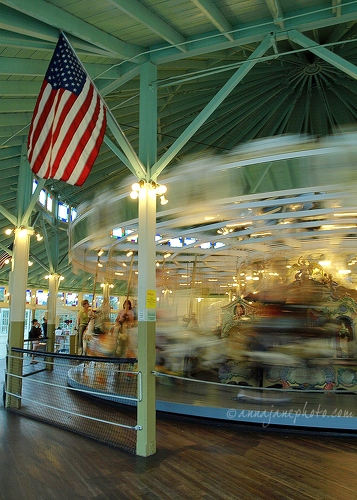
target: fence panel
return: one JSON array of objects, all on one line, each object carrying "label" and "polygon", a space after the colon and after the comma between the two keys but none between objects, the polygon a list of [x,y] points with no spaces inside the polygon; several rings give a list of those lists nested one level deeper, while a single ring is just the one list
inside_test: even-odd
[{"label": "fence panel", "polygon": [[[80,434],[120,448],[132,453],[136,451],[136,434],[139,429],[137,424],[136,405],[141,393],[140,375],[136,369],[137,364],[135,359],[82,357],[66,354],[35,352],[29,349],[21,349],[13,348],[7,359],[5,374],[6,378],[7,408],[21,414]],[[36,363],[31,361],[34,353]]]}]

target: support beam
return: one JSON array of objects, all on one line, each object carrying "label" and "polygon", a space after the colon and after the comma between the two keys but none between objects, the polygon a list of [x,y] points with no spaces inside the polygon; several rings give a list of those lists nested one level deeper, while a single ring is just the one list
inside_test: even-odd
[{"label": "support beam", "polygon": [[141,376],[138,381],[138,387],[140,383],[141,390],[138,394],[137,423],[140,428],[137,435],[136,454],[145,457],[156,453],[156,401],[155,376],[153,372],[155,368],[156,310],[156,271],[155,262],[156,196],[155,190],[151,189],[150,185],[146,183],[139,193],[139,216],[138,263],[138,369]]},{"label": "support beam", "polygon": [[[156,268],[155,264],[156,252],[155,236],[156,232],[156,191],[147,183],[139,192],[138,257],[138,366],[141,377],[141,392],[138,403],[138,424],[142,429],[138,431],[136,453],[141,456],[148,456],[156,453],[156,399],[155,378],[154,374],[156,354]],[[151,82],[157,79],[157,67],[151,63],[147,63],[142,67],[140,83],[140,117],[139,156],[149,173],[150,167],[156,160],[157,148],[157,97],[156,86],[152,86]]]},{"label": "support beam", "polygon": [[313,53],[319,57],[355,79],[357,79],[357,66],[353,64],[339,56],[335,54],[329,50],[321,46],[296,30],[293,30],[288,32],[289,39],[294,42],[305,48],[307,48]]},{"label": "support beam", "polygon": [[6,390],[7,393],[5,407],[20,408],[21,406],[22,378],[21,380],[23,363],[21,353],[14,354],[10,351],[12,347],[23,348],[25,320],[25,300],[27,285],[28,269],[29,247],[29,243],[31,232],[26,229],[17,228],[15,231],[14,246],[12,262],[12,268],[9,278],[10,305],[8,347],[7,356],[7,370],[8,372]]},{"label": "support beam", "polygon": [[[115,53],[125,59],[134,58],[143,51],[140,47],[129,43],[125,43],[116,37],[110,35],[77,17],[54,5],[42,0],[12,0],[3,0],[0,2],[32,18],[34,23],[43,22],[43,28],[50,26],[57,27],[59,36],[59,31],[67,27],[66,33],[71,34],[92,44],[108,51],[108,52]],[[31,23],[23,15],[18,13],[14,20],[23,18],[23,22],[29,36],[38,37],[38,33],[35,29],[31,30]],[[4,8],[0,5],[0,10]]]},{"label": "support beam", "polygon": [[132,18],[144,25],[160,37],[172,45],[176,46],[181,52],[186,52],[184,45],[186,41],[185,37],[183,36],[161,18],[154,14],[153,11],[144,6],[142,3],[136,0],[107,0],[113,5]]},{"label": "support beam", "polygon": [[142,66],[140,82],[140,93],[139,128],[140,132],[139,145],[139,156],[141,161],[148,176],[147,180],[150,180],[150,167],[154,164],[157,159],[157,87],[151,83],[157,79],[157,66],[150,62]]},{"label": "support beam", "polygon": [[265,0],[268,7],[274,20],[274,22],[280,29],[284,29],[283,13],[281,7],[279,0]]},{"label": "support beam", "polygon": [[162,171],[178,153],[182,148],[206,121],[232,91],[242,80],[245,76],[254,66],[258,62],[255,60],[264,54],[272,44],[272,38],[269,33],[258,47],[251,55],[241,66],[209,103],[204,108],[187,128],[160,159],[151,169],[151,178],[155,180]]},{"label": "support beam", "polygon": [[[38,182],[35,190],[28,205],[24,214],[21,220],[20,225],[27,225],[27,222],[31,215],[33,209],[38,200],[39,196],[39,195],[41,191],[45,185],[46,181],[46,179],[38,179]],[[28,164],[27,162],[28,168],[30,168]]]},{"label": "support beam", "polygon": [[125,164],[130,168],[131,172],[139,178],[145,177],[146,173],[145,169],[137,156],[135,152],[118,123],[116,121],[112,114],[109,111],[107,114],[107,124],[125,155],[129,161],[129,164]]},{"label": "support beam", "polygon": [[9,220],[9,222],[15,226],[16,226],[17,222],[16,217],[11,214],[8,210],[0,205],[0,212],[3,216]]},{"label": "support beam", "polygon": [[126,167],[135,175],[136,175],[136,171],[132,166],[128,159],[112,140],[106,135],[104,137],[104,142]]},{"label": "support beam", "polygon": [[191,0],[191,2],[195,4],[221,33],[229,40],[233,42],[234,38],[232,34],[233,28],[221,11],[213,2],[212,0]]}]

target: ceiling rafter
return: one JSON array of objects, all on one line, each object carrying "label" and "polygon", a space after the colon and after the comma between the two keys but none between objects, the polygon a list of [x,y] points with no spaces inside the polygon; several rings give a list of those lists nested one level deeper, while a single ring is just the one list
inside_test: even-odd
[{"label": "ceiling rafter", "polygon": [[227,19],[212,1],[213,0],[191,0],[191,2],[199,8],[212,23],[228,40],[232,41],[235,39],[231,33],[233,30],[233,28]]},{"label": "ceiling rafter", "polygon": [[[63,27],[68,27],[64,33],[73,35],[94,45],[103,48],[109,52],[119,55],[125,59],[135,59],[142,51],[142,49],[132,44],[126,43],[111,35],[104,32],[84,21],[49,3],[42,0],[31,0],[31,3],[27,0],[2,0],[2,4],[7,5],[28,16],[35,20],[35,24],[39,21],[56,28],[60,31],[66,29]],[[32,27],[32,21],[26,25]],[[36,34],[35,30],[32,35]],[[56,43],[58,38],[57,32]]]},{"label": "ceiling rafter", "polygon": [[274,22],[280,29],[284,29],[283,11],[282,10],[279,0],[265,0],[266,3],[269,9],[274,20]]},{"label": "ceiling rafter", "polygon": [[[31,23],[29,23],[29,18],[24,14],[17,12],[16,13],[4,5],[0,5],[0,44],[21,48],[37,49],[52,52],[53,50],[53,43],[57,42],[59,30],[35,19],[31,19]],[[73,36],[69,35],[68,39],[76,48],[78,52],[93,53],[107,57],[116,57],[116,55]]]},{"label": "ceiling rafter", "polygon": [[137,0],[107,0],[112,4],[125,13],[142,24],[172,45],[178,48],[182,52],[186,52],[185,44],[186,40],[185,37],[174,29],[166,22],[156,15]]}]

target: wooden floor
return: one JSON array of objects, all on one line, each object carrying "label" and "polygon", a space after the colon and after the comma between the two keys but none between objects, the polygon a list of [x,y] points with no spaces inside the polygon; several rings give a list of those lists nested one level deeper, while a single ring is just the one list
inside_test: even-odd
[{"label": "wooden floor", "polygon": [[[157,425],[157,454],[147,458],[137,457],[72,433],[24,417],[0,407],[0,499],[8,500],[57,499],[71,500],[80,499],[142,499],[149,500],[166,499],[235,499],[239,500],[276,499],[351,500],[356,498],[357,486],[357,434],[342,435],[306,432],[302,433],[218,422],[170,417],[159,413]],[[0,382],[3,376],[3,370],[0,362]]]}]

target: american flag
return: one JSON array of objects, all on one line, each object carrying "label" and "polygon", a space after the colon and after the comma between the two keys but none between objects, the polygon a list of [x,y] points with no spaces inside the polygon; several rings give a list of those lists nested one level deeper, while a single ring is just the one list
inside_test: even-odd
[{"label": "american flag", "polygon": [[[0,253],[0,269],[2,269],[6,263],[7,260],[11,260],[11,254],[10,254],[6,251],[4,251]],[[8,248],[10,252],[11,251],[12,253],[13,248],[13,244],[10,244]]]},{"label": "american flag", "polygon": [[70,184],[81,186],[88,176],[100,149],[106,128],[106,109],[104,104],[93,84],[65,37],[61,34],[41,87],[34,111],[28,138],[28,158],[33,172],[40,178],[50,178],[64,181]]}]

